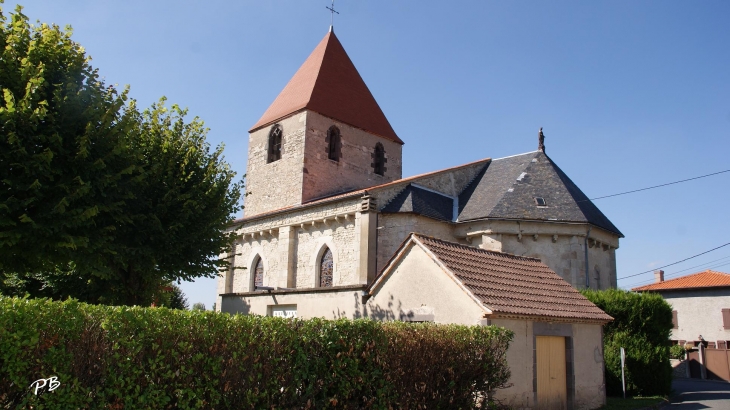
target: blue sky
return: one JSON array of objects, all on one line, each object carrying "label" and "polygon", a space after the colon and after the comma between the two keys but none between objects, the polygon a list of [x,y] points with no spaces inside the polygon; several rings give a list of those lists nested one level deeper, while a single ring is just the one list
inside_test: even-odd
[{"label": "blue sky", "polygon": [[[489,157],[496,158],[536,150],[538,127],[544,127],[547,153],[589,197],[603,196],[729,169],[730,133],[730,1],[510,1],[350,1],[336,1],[335,31],[399,136],[404,140],[404,177]],[[247,132],[329,29],[330,15],[323,0],[232,1],[102,0],[28,0],[21,2],[31,20],[74,26],[74,39],[84,46],[107,83],[131,86],[131,94],[144,108],[164,95],[207,123],[211,145],[225,144],[226,159],[241,176],[246,172]],[[594,202],[626,234],[617,251],[618,279],[691,256],[730,241],[730,172],[696,181]],[[730,246],[664,270],[669,278],[711,267],[730,272]],[[215,280],[208,279],[182,285],[191,303],[202,301],[209,309],[215,298]],[[652,281],[652,273],[619,281],[620,288]],[[9,12],[17,3],[7,0],[2,9]]]}]

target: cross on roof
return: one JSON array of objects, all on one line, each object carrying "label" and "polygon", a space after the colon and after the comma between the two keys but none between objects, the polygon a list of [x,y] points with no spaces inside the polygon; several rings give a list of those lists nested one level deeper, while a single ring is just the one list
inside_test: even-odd
[{"label": "cross on roof", "polygon": [[331,22],[330,31],[332,31],[333,27],[333,18],[335,13],[338,14],[340,14],[334,8],[334,0],[332,0],[332,4],[331,7],[327,7],[325,8],[331,11]]}]

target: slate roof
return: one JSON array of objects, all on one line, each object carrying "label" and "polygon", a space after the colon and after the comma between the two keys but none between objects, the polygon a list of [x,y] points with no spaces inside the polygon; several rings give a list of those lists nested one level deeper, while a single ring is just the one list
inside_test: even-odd
[{"label": "slate roof", "polygon": [[495,314],[529,316],[607,322],[613,319],[581,294],[546,265],[537,259],[490,251],[440,240],[416,234],[410,235],[428,249],[470,291],[489,309]]},{"label": "slate roof", "polygon": [[449,221],[453,220],[453,213],[454,201],[451,197],[415,186],[409,183],[405,188],[382,209],[381,212],[388,213],[406,212],[418,214],[440,220]]},{"label": "slate roof", "polygon": [[[618,229],[589,199],[551,159],[540,150],[528,153],[493,160],[485,169],[459,196],[459,210],[458,221],[463,222],[482,218],[509,219],[546,220],[569,222],[586,222],[623,236]],[[540,197],[545,199],[547,207],[538,207],[534,197]]]},{"label": "slate roof", "polygon": [[[458,216],[455,222],[465,222],[481,219],[539,220],[562,222],[589,223],[624,237],[618,229],[550,158],[541,151],[527,153],[493,160],[488,158],[459,166],[393,181],[380,185],[313,199],[308,202],[236,220],[234,224],[270,216],[275,214],[354,197],[400,184],[405,187],[380,211],[389,213],[410,212],[446,221],[453,221],[453,203],[450,197],[419,188],[415,184],[421,179],[455,171],[468,166],[483,166],[484,168],[458,196]],[[534,197],[544,197],[547,207],[538,207]]]},{"label": "slate roof", "polygon": [[251,129],[252,131],[271,124],[291,114],[304,109],[308,109],[355,127],[360,128],[395,142],[403,144],[402,140],[398,137],[352,62],[332,30],[324,37],[262,116]]},{"label": "slate roof", "polygon": [[293,205],[285,207],[248,217],[238,218],[232,222],[236,224],[271,216],[279,213],[291,211],[344,199],[349,199],[382,189],[386,189],[395,185],[416,181],[442,174],[460,170],[466,167],[477,166],[481,164],[486,164],[492,159],[487,158],[452,167],[413,176],[362,189],[357,189],[348,191],[319,198],[314,198],[308,201],[298,205]]},{"label": "slate roof", "polygon": [[730,287],[730,274],[709,270],[701,272],[644,286],[633,288],[632,291],[663,291],[682,290],[707,288]]}]

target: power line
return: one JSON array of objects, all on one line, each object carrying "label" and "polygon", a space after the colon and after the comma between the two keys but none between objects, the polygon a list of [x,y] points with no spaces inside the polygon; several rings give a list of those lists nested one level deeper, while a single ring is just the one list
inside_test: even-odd
[{"label": "power line", "polygon": [[[730,261],[725,260],[724,262],[716,263],[711,263],[699,265],[694,267],[682,270],[664,274],[665,279],[673,278],[682,276],[682,274],[688,270],[695,270],[699,271],[706,270],[712,270],[724,266],[729,265]],[[630,286],[634,287],[637,286],[653,283],[655,279],[645,279],[632,283]],[[727,259],[726,257],[722,259]],[[700,267],[701,269],[696,269]]]},{"label": "power line", "polygon": [[616,280],[623,280],[632,277],[638,276],[643,274],[652,272],[656,270],[675,265],[694,258],[724,247],[730,245],[730,242],[722,245],[704,252],[697,254],[679,261],[659,267],[646,271],[631,275],[620,278]]},{"label": "power line", "polygon": [[[690,268],[685,269],[680,271],[673,272],[665,275],[665,280],[669,278],[681,277],[680,274],[688,270],[697,268],[704,265],[703,270],[711,270],[728,265],[730,265],[730,261],[726,261],[714,264],[710,262]],[[630,288],[646,285],[653,283],[655,279],[650,279],[646,280],[642,280],[633,283],[629,285],[623,285]],[[721,259],[727,259],[727,257]],[[705,266],[709,264],[711,266]]]},{"label": "power line", "polygon": [[598,197],[584,200],[576,201],[577,202],[581,202],[590,201],[612,197],[643,191],[671,185],[685,182],[703,178],[724,173],[730,172],[730,169],[725,170],[704,175],[682,180],[672,182],[649,187],[619,193]]}]

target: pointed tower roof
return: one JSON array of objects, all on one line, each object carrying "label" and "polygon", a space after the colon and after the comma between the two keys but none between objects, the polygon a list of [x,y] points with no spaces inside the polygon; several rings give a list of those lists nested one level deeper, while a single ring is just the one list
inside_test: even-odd
[{"label": "pointed tower roof", "polygon": [[250,131],[266,126],[302,109],[308,109],[355,127],[360,128],[392,141],[402,144],[404,143],[396,134],[333,31],[329,31],[285,87]]}]

